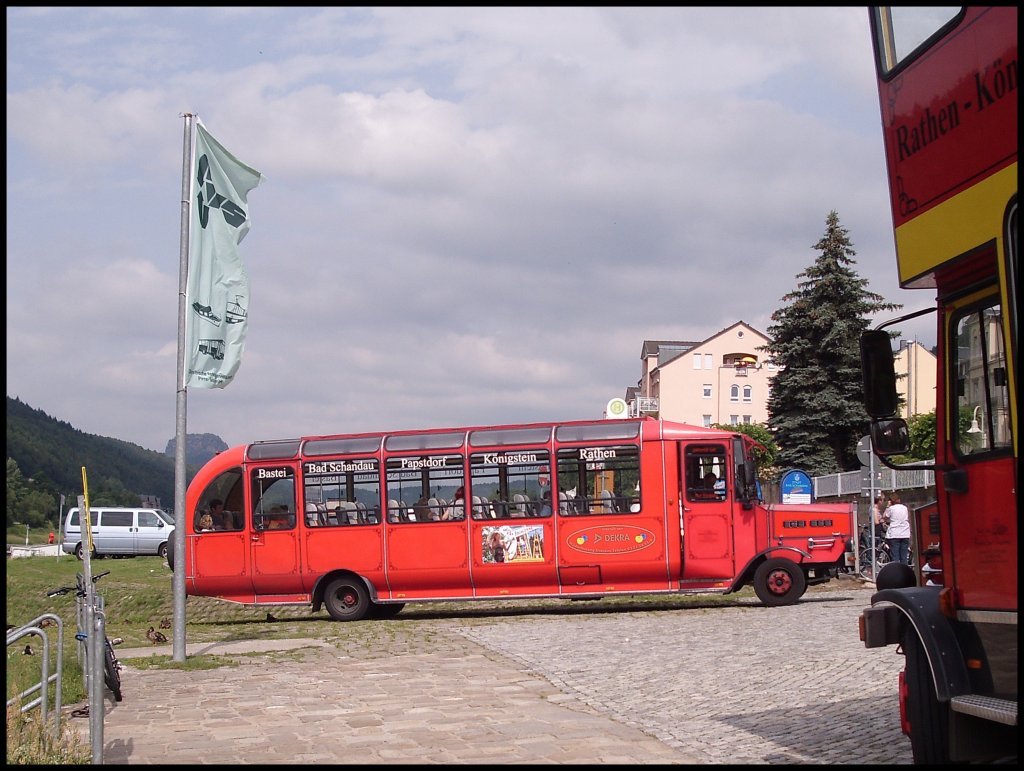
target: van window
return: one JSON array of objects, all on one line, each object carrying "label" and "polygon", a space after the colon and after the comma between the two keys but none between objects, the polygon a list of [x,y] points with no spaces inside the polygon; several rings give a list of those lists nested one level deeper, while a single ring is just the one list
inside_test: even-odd
[{"label": "van window", "polygon": [[151,511],[140,511],[138,514],[138,527],[157,527],[162,521],[160,517],[158,517],[156,513]]},{"label": "van window", "polygon": [[99,523],[101,526],[108,527],[112,526],[129,527],[133,526],[133,511],[115,511],[109,510],[101,512],[102,517]]},{"label": "van window", "polygon": [[71,513],[68,522],[68,527],[80,527],[80,514],[78,509],[74,509]]}]

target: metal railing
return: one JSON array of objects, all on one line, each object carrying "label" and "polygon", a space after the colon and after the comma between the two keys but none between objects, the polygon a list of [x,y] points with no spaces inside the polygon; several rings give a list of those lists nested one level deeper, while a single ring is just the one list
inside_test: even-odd
[{"label": "metal railing", "polygon": [[[886,467],[874,470],[877,475],[874,486],[875,490],[901,490],[933,487],[935,483],[934,471],[919,469],[905,469],[897,470]],[[833,497],[860,493],[864,488],[864,475],[869,472],[865,469],[822,476],[812,478],[815,498]]]}]

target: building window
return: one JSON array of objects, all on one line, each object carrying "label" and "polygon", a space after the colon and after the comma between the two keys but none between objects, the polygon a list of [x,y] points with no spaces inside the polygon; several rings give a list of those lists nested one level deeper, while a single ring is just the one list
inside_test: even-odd
[{"label": "building window", "polygon": [[701,369],[701,354],[696,352],[693,356],[693,365],[694,363],[693,369],[697,370]]},{"label": "building window", "polygon": [[713,369],[712,353],[705,353],[704,356],[704,368],[709,370]]},{"label": "building window", "polygon": [[752,398],[752,387],[748,385],[743,387],[743,402],[751,402]]},{"label": "building window", "polygon": [[750,415],[744,415],[743,418],[743,424],[748,425],[752,424],[752,416]]},{"label": "building window", "polygon": [[730,425],[734,426],[739,424],[739,416],[734,414],[730,416]]},{"label": "building window", "polygon": [[707,428],[711,428],[711,414],[704,414],[702,417],[702,423],[703,427]]},{"label": "building window", "polygon": [[712,398],[712,384],[705,384],[702,386],[703,392],[703,398],[708,399]]},{"label": "building window", "polygon": [[739,385],[732,385],[730,388],[730,401],[735,401],[733,402],[739,401]]}]

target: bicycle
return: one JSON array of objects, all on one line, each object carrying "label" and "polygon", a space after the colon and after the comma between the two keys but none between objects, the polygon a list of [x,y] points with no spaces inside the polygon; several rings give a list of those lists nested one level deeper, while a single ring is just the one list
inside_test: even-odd
[{"label": "bicycle", "polygon": [[[871,531],[867,526],[861,529],[860,540],[860,550],[859,555],[860,575],[866,579],[874,581],[878,572],[887,564],[892,562],[892,551],[888,540],[880,538],[875,543],[874,555],[872,555],[871,538]],[[907,557],[912,561],[913,553],[912,547]]]},{"label": "bicycle", "polygon": [[[109,638],[104,634],[104,682],[107,688],[112,694],[116,702],[122,702],[122,694],[120,673],[121,665],[116,656]],[[61,587],[47,591],[47,597],[62,596],[74,591],[80,605],[87,596],[84,577],[80,572],[76,577],[76,587]],[[79,607],[78,622],[78,630],[75,637],[80,643],[88,638],[88,633],[82,631],[83,621],[83,615]],[[110,573],[108,570],[93,576],[91,580],[94,585],[100,578]],[[96,604],[98,610],[102,611],[102,597]]]}]

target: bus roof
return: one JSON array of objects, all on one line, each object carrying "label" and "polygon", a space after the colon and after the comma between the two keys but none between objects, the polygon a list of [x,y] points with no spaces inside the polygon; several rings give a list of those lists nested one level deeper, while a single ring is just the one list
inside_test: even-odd
[{"label": "bus roof", "polygon": [[556,438],[562,442],[604,441],[617,439],[634,440],[638,437],[645,441],[660,439],[713,438],[730,432],[645,416],[619,420],[599,419],[492,425],[482,425],[343,434],[314,435],[284,440],[257,441],[231,449],[241,453],[249,460],[291,459],[300,456],[318,456],[352,454],[374,454],[383,444],[388,451],[433,451],[469,447],[488,447],[523,444],[543,444],[550,441],[552,430],[557,430]]}]

